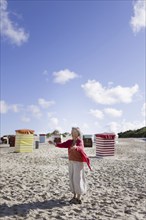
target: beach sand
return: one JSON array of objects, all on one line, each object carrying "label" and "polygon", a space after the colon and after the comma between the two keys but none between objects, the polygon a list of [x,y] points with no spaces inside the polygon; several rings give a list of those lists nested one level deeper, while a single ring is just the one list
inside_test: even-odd
[{"label": "beach sand", "polygon": [[5,220],[12,219],[23,220],[27,219],[52,220],[70,220],[68,219],[77,220],[110,220],[114,219],[119,220],[141,220],[146,219],[146,142],[136,139],[118,139],[115,148],[115,156],[100,158],[96,158],[96,149],[95,145],[91,148],[85,148],[85,151],[91,160],[92,171],[91,172],[85,163],[85,172],[88,189],[87,194],[83,196],[83,201],[81,205],[69,204],[68,201],[73,197],[69,189],[68,164],[68,158],[67,149],[60,149],[48,144],[40,144],[38,149],[34,149],[34,153],[14,153],[14,147],[0,147],[0,157],[1,155],[0,168],[0,219]]}]

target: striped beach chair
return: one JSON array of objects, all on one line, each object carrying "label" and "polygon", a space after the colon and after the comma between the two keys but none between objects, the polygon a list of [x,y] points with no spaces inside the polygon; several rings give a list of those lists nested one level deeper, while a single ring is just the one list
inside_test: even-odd
[{"label": "striped beach chair", "polygon": [[96,140],[96,156],[98,157],[113,156],[114,156],[115,148],[115,136],[117,136],[113,133],[102,133],[100,134],[95,134]]},{"label": "striped beach chair", "polygon": [[16,130],[16,134],[15,147],[15,152],[33,152],[34,136],[34,130],[24,129],[19,129],[21,130]]}]

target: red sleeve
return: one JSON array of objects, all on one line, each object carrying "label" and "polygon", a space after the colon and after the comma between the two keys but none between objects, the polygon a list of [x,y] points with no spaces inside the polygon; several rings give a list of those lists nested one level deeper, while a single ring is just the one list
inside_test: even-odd
[{"label": "red sleeve", "polygon": [[61,148],[69,148],[71,143],[70,140],[69,140],[65,141],[66,142],[56,144],[56,147]]}]

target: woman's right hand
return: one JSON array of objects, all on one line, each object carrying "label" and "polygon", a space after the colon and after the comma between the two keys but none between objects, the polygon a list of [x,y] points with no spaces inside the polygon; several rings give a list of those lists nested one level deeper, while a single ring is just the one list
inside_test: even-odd
[{"label": "woman's right hand", "polygon": [[56,143],[50,140],[50,141],[47,142],[50,144],[52,144],[56,146]]}]

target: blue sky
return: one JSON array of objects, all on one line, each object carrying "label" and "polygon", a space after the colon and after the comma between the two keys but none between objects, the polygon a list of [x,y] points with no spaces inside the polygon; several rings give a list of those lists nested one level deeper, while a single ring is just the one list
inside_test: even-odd
[{"label": "blue sky", "polygon": [[1,102],[1,136],[5,134],[15,134],[15,130],[25,128],[30,129],[34,129],[37,134],[51,132],[57,128],[62,132],[70,131],[72,126],[79,126],[84,134],[106,132],[119,132],[131,129],[136,129],[145,126],[145,111],[146,107],[145,92],[145,33],[146,23],[145,19],[146,7],[146,2],[142,0],[84,1],[51,1],[31,0],[27,1],[9,0],[1,0],[0,4],[1,16]]}]

